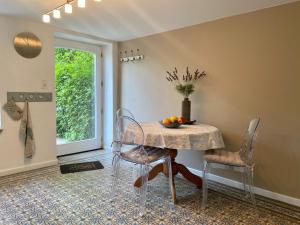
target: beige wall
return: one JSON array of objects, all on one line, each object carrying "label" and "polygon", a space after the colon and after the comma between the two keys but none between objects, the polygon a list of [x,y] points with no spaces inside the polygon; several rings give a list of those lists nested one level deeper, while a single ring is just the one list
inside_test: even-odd
[{"label": "beige wall", "polygon": [[[206,79],[202,80],[197,91],[192,97],[192,118],[204,123],[212,124],[219,128],[223,133],[227,148],[231,150],[237,150],[242,140],[242,135],[252,117],[260,116],[262,120],[255,152],[256,167],[255,172],[255,185],[271,191],[294,197],[300,198],[300,108],[299,100],[300,94],[300,2],[215,21],[178,30],[120,43],[120,51],[140,48],[145,57],[145,61],[130,63],[122,63],[120,69],[120,102],[122,106],[131,109],[136,116],[138,120],[158,120],[174,114],[180,115],[180,107],[182,98],[165,79],[166,71],[176,66],[180,71],[184,71],[187,65],[193,68],[200,68],[206,71],[208,75]],[[179,160],[196,169],[200,169],[202,165],[201,153],[194,151],[180,152]],[[237,178],[233,171],[222,175],[232,178]]]}]

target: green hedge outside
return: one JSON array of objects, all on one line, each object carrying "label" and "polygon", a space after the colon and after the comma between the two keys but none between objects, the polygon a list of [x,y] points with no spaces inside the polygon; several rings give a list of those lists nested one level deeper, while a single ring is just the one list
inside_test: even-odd
[{"label": "green hedge outside", "polygon": [[55,67],[56,89],[56,113],[57,137],[62,138],[68,141],[75,141],[89,139],[94,137],[95,133],[94,97],[94,55],[91,53],[73,49],[57,48],[55,50]]}]

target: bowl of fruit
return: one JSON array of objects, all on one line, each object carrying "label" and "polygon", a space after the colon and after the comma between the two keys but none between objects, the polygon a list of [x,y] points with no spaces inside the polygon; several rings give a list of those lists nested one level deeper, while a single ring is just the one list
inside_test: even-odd
[{"label": "bowl of fruit", "polygon": [[182,117],[172,116],[171,117],[163,119],[164,120],[160,121],[161,125],[167,128],[177,128],[179,127],[186,122],[186,119]]}]

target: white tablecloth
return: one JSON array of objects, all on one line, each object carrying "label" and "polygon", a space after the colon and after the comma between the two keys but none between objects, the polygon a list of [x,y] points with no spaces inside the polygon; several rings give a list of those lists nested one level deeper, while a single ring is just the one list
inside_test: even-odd
[{"label": "white tablecloth", "polygon": [[[185,150],[183,149],[201,150],[205,150],[223,148],[225,147],[221,132],[215,127],[208,125],[204,124],[190,125],[183,125],[176,129],[172,129],[166,128],[157,122],[151,122],[149,123],[141,123],[144,133],[144,144],[150,146],[163,147],[167,148]],[[127,137],[136,135],[134,129],[126,129],[126,135]]]}]

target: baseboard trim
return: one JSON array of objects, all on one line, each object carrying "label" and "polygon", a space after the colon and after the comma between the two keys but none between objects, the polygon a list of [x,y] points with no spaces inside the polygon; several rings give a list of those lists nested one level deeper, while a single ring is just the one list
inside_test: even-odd
[{"label": "baseboard trim", "polygon": [[[299,199],[285,195],[269,191],[270,190],[263,189],[258,187],[254,187],[254,193],[268,198],[276,200],[296,206],[300,207],[300,199]],[[209,174],[209,179],[226,185],[232,187],[239,189],[243,189],[243,184],[240,182],[226,178],[212,174]],[[198,170],[191,168],[188,167],[189,170],[196,175],[202,177],[203,173],[203,171]]]},{"label": "baseboard trim", "polygon": [[28,171],[38,169],[45,167],[53,166],[58,164],[58,159],[54,160],[38,163],[27,165],[22,166],[9,169],[4,170],[0,170],[0,177],[14,174]]}]

